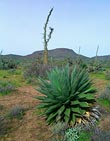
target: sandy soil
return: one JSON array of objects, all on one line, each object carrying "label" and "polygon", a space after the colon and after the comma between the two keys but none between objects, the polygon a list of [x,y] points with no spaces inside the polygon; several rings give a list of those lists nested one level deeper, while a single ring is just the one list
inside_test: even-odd
[{"label": "sandy soil", "polygon": [[46,124],[46,123],[42,117],[37,114],[36,115],[35,108],[39,103],[39,101],[33,97],[40,95],[42,95],[36,91],[32,86],[24,86],[26,87],[21,87],[16,90],[13,94],[2,97],[0,97],[0,104],[4,106],[5,112],[7,111],[7,112],[13,107],[17,105],[20,105],[27,109],[24,116],[22,120],[18,120],[16,119],[12,121],[12,132],[8,134],[5,140],[8,141],[49,141],[49,139],[51,135],[49,128]]}]

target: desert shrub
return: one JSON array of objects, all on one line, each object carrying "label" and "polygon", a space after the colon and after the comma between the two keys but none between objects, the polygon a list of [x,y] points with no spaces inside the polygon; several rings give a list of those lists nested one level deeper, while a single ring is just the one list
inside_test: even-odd
[{"label": "desert shrub", "polygon": [[105,90],[103,91],[99,98],[101,99],[110,101],[110,86],[106,86]]},{"label": "desert shrub", "polygon": [[80,133],[79,140],[77,141],[90,141],[91,133],[90,132],[82,131]]},{"label": "desert shrub", "polygon": [[11,119],[15,118],[20,119],[22,119],[23,116],[25,111],[24,107],[20,106],[21,105],[17,105],[15,106],[11,109],[10,110],[7,115],[7,117],[11,118]]},{"label": "desert shrub", "polygon": [[21,71],[16,69],[9,69],[11,70],[7,70],[8,74],[15,75],[21,75]]},{"label": "desert shrub", "polygon": [[5,117],[4,116],[0,116],[0,136],[2,136],[6,134],[8,129],[8,124],[6,123],[8,123]]},{"label": "desert shrub", "polygon": [[87,69],[87,62],[81,59],[79,55],[79,59],[78,57],[75,62],[74,61],[73,65],[77,64],[78,65],[83,69],[83,68]]},{"label": "desert shrub", "polygon": [[65,132],[68,128],[68,127],[67,123],[59,122],[55,124],[51,127],[52,132],[55,134],[61,134],[59,135],[63,134],[63,136]]},{"label": "desert shrub", "polygon": [[110,141],[110,130],[106,131],[102,130],[99,128],[95,128],[92,135],[91,140],[92,141]]},{"label": "desert shrub", "polygon": [[105,78],[108,80],[110,80],[110,71],[106,71],[105,74]]},{"label": "desert shrub", "polygon": [[6,70],[11,69],[16,69],[17,68],[17,64],[14,60],[6,58],[2,58],[1,56],[0,61],[0,69]]},{"label": "desert shrub", "polygon": [[95,88],[93,86],[88,74],[85,69],[80,68],[76,66],[70,71],[70,67],[67,65],[68,66],[61,68],[63,69],[56,68],[54,69],[50,72],[48,72],[48,80],[45,80],[41,78],[39,80],[40,87],[39,87],[38,91],[45,95],[43,96],[36,97],[40,100],[41,100],[41,104],[37,107],[42,108],[44,108],[44,114],[46,118],[47,123],[49,124],[53,124],[58,122],[62,122],[66,123],[70,126],[74,126],[76,123],[80,123],[81,122],[86,123],[86,120],[89,121],[90,117],[99,118],[99,116],[97,110],[93,109],[93,105],[95,101],[94,93],[96,92]]},{"label": "desert shrub", "polygon": [[29,84],[33,85],[37,85],[38,82],[36,78],[32,77],[30,77],[26,79],[26,83]]},{"label": "desert shrub", "polygon": [[59,122],[55,124],[51,127],[52,135],[53,133],[52,140],[53,141],[63,141],[65,137],[65,132],[68,128],[68,127],[67,123]]},{"label": "desert shrub", "polygon": [[65,135],[65,139],[68,141],[78,141],[79,139],[80,133],[80,129],[76,127],[74,128],[70,128],[66,130]]},{"label": "desert shrub", "polygon": [[42,77],[46,77],[46,72],[51,70],[51,66],[49,65],[45,65],[41,63],[41,64],[37,62],[35,63],[33,63],[27,67],[24,73],[24,77],[27,78],[32,77],[30,78],[35,77],[40,77],[38,76]]},{"label": "desert shrub", "polygon": [[2,95],[6,95],[12,91],[15,90],[15,85],[8,81],[0,81],[0,94]]},{"label": "desert shrub", "polygon": [[79,140],[81,130],[81,126],[71,127],[68,126],[67,123],[59,122],[55,124],[53,124],[55,125],[51,127],[54,137],[53,135],[53,141],[75,141]]},{"label": "desert shrub", "polygon": [[88,71],[89,72],[94,72],[103,71],[102,64],[99,62],[97,62],[97,63],[93,61],[88,64],[88,69],[87,67]]}]

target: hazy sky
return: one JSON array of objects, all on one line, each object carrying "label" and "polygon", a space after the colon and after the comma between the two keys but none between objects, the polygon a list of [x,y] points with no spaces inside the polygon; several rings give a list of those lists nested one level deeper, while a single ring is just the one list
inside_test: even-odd
[{"label": "hazy sky", "polygon": [[80,45],[81,47],[81,54],[91,57],[91,56],[95,56],[97,47],[99,44],[99,51],[98,55],[110,55],[110,0],[0,0],[0,50],[3,50],[3,54],[15,54],[26,55],[38,50],[43,50],[43,27],[50,8],[54,7],[54,10],[50,18],[49,26],[53,27],[54,31],[51,39],[48,46],[48,49],[61,48],[68,48],[73,49],[77,54]]}]

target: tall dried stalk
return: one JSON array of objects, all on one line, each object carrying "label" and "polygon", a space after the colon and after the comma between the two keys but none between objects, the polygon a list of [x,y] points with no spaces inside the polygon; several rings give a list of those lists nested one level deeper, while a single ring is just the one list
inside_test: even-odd
[{"label": "tall dried stalk", "polygon": [[53,8],[50,9],[52,10],[50,10],[45,23],[44,28],[44,35],[43,33],[44,37],[43,35],[44,43],[44,51],[43,62],[44,64],[48,64],[48,47],[47,49],[48,45],[48,44],[50,40],[54,29],[51,27],[49,27],[50,32],[49,33],[47,36],[47,28],[51,14],[52,14]]}]

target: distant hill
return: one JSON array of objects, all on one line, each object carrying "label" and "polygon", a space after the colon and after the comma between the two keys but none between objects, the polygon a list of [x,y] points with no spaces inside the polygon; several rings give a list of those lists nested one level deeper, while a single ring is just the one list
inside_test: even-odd
[{"label": "distant hill", "polygon": [[[50,50],[49,49],[48,54],[50,58],[52,57],[54,59],[58,60],[62,60],[66,58],[76,59],[78,56],[79,55],[72,50],[73,49],[61,48],[58,48],[54,49]],[[33,58],[42,57],[43,55],[43,50],[41,51],[37,51],[29,55],[25,56],[25,57],[29,58]],[[89,58],[81,55],[79,56],[83,59],[87,59]]]},{"label": "distant hill", "polygon": [[[49,50],[48,53],[50,58],[52,57],[54,59],[59,60],[68,59],[66,58],[76,59],[78,56],[79,55],[72,50],[73,49],[63,48],[57,48],[55,49]],[[15,55],[14,54],[2,55],[0,57],[5,57],[11,59],[22,61],[25,60],[23,61],[33,60],[37,58],[39,58],[43,57],[43,50],[39,51],[36,51],[31,54],[25,56]],[[101,61],[109,61],[110,59],[110,55],[106,55],[104,56],[98,56],[98,60]],[[90,58],[82,55],[80,55],[80,58],[84,60],[92,60],[96,58],[94,57]]]},{"label": "distant hill", "polygon": [[0,56],[5,56],[7,58],[14,59],[23,58],[24,56],[12,54],[7,54],[9,55],[2,55]]},{"label": "distant hill", "polygon": [[8,60],[6,59],[14,61],[17,63],[21,63],[26,62],[26,58],[25,57],[20,55],[9,54],[7,55],[0,55],[0,59],[4,59]]},{"label": "distant hill", "polygon": [[[110,55],[107,55],[103,56],[99,56],[96,58],[100,61],[110,61]],[[95,57],[90,58],[93,59],[95,59]]]}]

